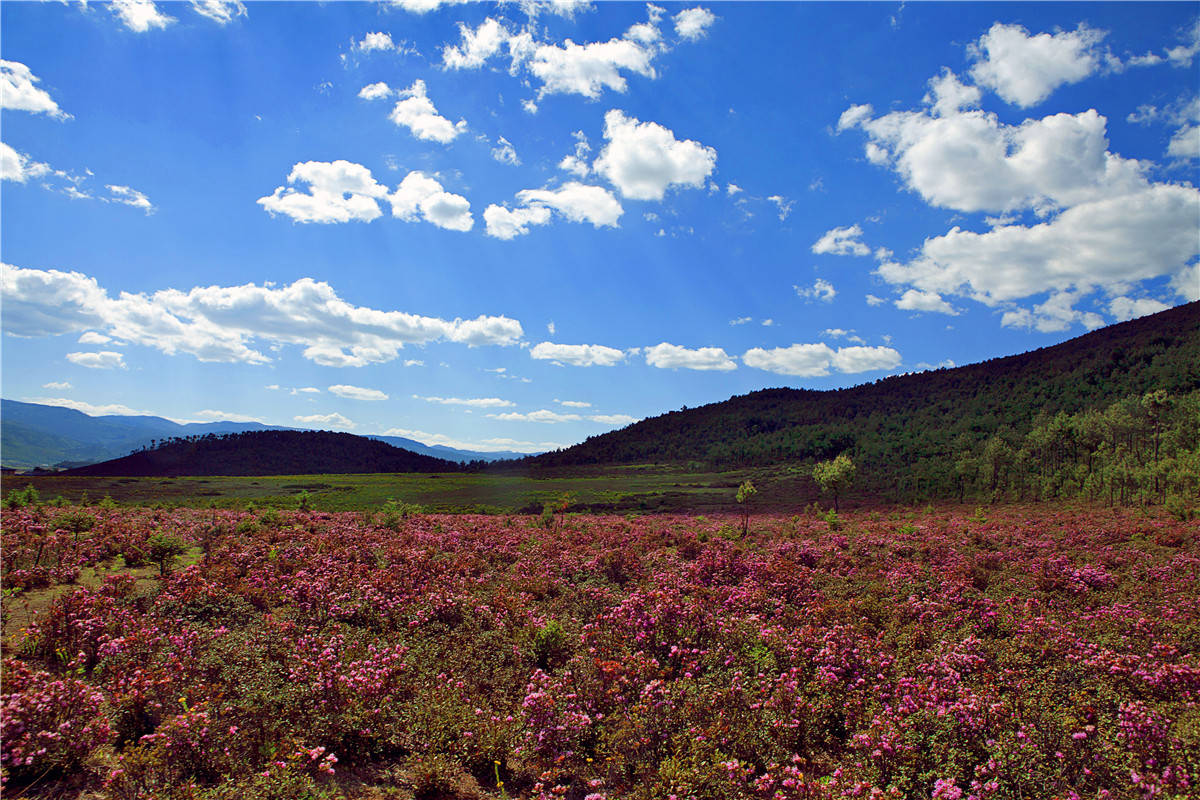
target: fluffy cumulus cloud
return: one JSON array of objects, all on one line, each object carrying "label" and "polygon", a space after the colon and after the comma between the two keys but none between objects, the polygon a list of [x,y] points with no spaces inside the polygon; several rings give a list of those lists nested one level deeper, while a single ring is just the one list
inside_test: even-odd
[{"label": "fluffy cumulus cloud", "polygon": [[385,98],[391,95],[392,91],[386,82],[377,82],[363,87],[357,96],[362,99],[373,100]]},{"label": "fluffy cumulus cloud", "polygon": [[[259,198],[257,202],[273,215],[282,214],[302,223],[340,223],[353,221],[370,222],[382,216],[378,200],[388,200],[394,217],[407,221],[425,220],[441,228],[468,232],[474,224],[469,201],[462,196],[446,192],[437,180],[419,171],[410,172],[392,193],[375,179],[367,167],[344,160],[331,162],[305,162],[296,164],[288,178],[288,186],[278,187],[272,195]],[[294,184],[307,184],[307,191],[300,191]]]},{"label": "fluffy cumulus cloud", "polygon": [[423,219],[445,229],[465,232],[473,228],[474,220],[470,212],[470,203],[462,196],[446,192],[438,181],[419,171],[415,171],[408,174],[397,188],[396,192],[388,196],[395,217],[408,221]]},{"label": "fluffy cumulus cloud", "polygon": [[[337,160],[332,162],[309,161],[295,164],[287,179],[288,186],[277,187],[273,194],[258,199],[257,203],[273,215],[282,214],[302,223],[336,223],[354,221],[370,222],[382,215],[377,199],[388,195],[387,187],[375,181],[369,169],[364,166],[344,160]],[[308,192],[297,191],[293,184],[308,184]]]},{"label": "fluffy cumulus cloud", "polygon": [[673,18],[676,34],[682,39],[694,41],[705,36],[708,29],[716,20],[716,16],[709,10],[701,7],[689,8],[676,14]]},{"label": "fluffy cumulus cloud", "polygon": [[[895,303],[900,309],[956,313],[945,295],[959,295],[1003,309],[1003,325],[1058,331],[1076,324],[1091,328],[1103,322],[1096,312],[1074,310],[1077,300],[1099,289],[1116,299],[1141,281],[1164,277],[1185,300],[1197,291],[1188,286],[1200,248],[1195,226],[1200,214],[1200,191],[1191,185],[1153,182],[1151,165],[1108,151],[1107,119],[1095,110],[1030,118],[1013,125],[979,109],[979,91],[946,70],[931,80],[923,109],[893,111],[877,117],[869,105],[853,105],[840,116],[838,130],[862,130],[868,160],[897,172],[906,187],[930,205],[967,213],[990,213],[983,231],[968,230],[968,222],[925,240],[913,258],[903,264],[881,247],[877,274],[903,292]],[[1102,34],[1083,27],[1073,32],[1034,36],[1014,26],[996,25],[977,44],[971,78],[1021,106],[1033,105],[1056,87],[1101,68],[1098,44]],[[1162,118],[1185,126],[1191,122],[1182,100],[1169,113],[1146,105],[1130,118],[1137,123]],[[1016,302],[1044,295],[1037,307],[1018,308]]]},{"label": "fluffy cumulus cloud", "polygon": [[979,86],[991,89],[1007,102],[1025,108],[1043,102],[1057,87],[1083,80],[1101,67],[1103,58],[1098,46],[1105,36],[1104,32],[1081,25],[1077,30],[1031,35],[1023,26],[996,22],[969,50],[977,62],[971,69],[971,76]]},{"label": "fluffy cumulus cloud", "polygon": [[446,144],[452,141],[467,130],[467,122],[461,119],[456,123],[440,115],[428,95],[425,82],[418,78],[409,88],[397,91],[396,95],[401,98],[396,104],[389,116],[392,122],[398,126],[408,128],[416,139]]},{"label": "fluffy cumulus cloud", "polygon": [[43,114],[59,120],[71,119],[70,115],[63,112],[47,91],[34,85],[40,81],[25,64],[16,61],[0,60],[0,109],[25,111],[36,114]]},{"label": "fluffy cumulus cloud", "polygon": [[591,344],[573,345],[542,342],[533,347],[530,352],[532,358],[539,360],[547,360],[560,365],[585,366],[613,366],[624,361],[627,355],[621,350],[601,345]]},{"label": "fluffy cumulus cloud", "polygon": [[370,401],[380,401],[388,399],[388,395],[380,390],[341,384],[336,385],[332,385],[328,387],[329,392],[340,397],[357,400]]},{"label": "fluffy cumulus cloud", "polygon": [[486,231],[489,236],[505,240],[509,240],[528,233],[530,227],[548,224],[552,216],[550,208],[544,206],[510,209],[493,204],[487,207],[483,214],[486,225]]},{"label": "fluffy cumulus cloud", "polygon": [[506,240],[528,233],[530,227],[548,224],[554,213],[572,222],[589,223],[596,227],[616,227],[623,210],[618,200],[607,189],[571,181],[556,189],[523,190],[517,193],[516,200],[519,206],[513,209],[492,204],[483,213],[488,235]]},{"label": "fluffy cumulus cloud", "polygon": [[930,291],[922,291],[915,289],[908,289],[893,303],[897,309],[921,312],[932,312],[958,316],[958,311],[936,292]]},{"label": "fluffy cumulus cloud", "polygon": [[1076,205],[1049,221],[1030,226],[1002,225],[982,234],[955,228],[943,235],[926,239],[918,257],[907,264],[888,262],[881,265],[878,273],[891,283],[908,284],[925,292],[962,293],[989,304],[1019,299],[1048,291],[1107,289],[1115,291],[1128,284],[1160,276],[1181,274],[1200,253],[1195,221],[1200,217],[1200,192],[1188,185],[1157,184],[1129,194]]},{"label": "fluffy cumulus cloud", "polygon": [[66,354],[67,360],[80,366],[96,369],[103,369],[124,368],[125,366],[123,354],[113,351],[101,351],[99,352],[73,352]]},{"label": "fluffy cumulus cloud", "polygon": [[842,228],[834,228],[823,234],[811,248],[812,252],[818,254],[848,255],[865,256],[870,255],[871,249],[860,240],[863,233],[860,225],[856,224],[851,226]]},{"label": "fluffy cumulus cloud", "polygon": [[[446,69],[478,69],[494,57],[506,56],[510,61],[509,71],[515,75],[526,73],[539,84],[537,99],[556,94],[574,94],[597,100],[605,91],[625,92],[628,87],[628,75],[636,75],[651,79],[658,77],[653,62],[656,57],[667,50],[660,27],[664,9],[649,3],[647,21],[633,25],[621,36],[606,41],[578,43],[568,39],[561,43],[539,41],[537,27],[531,24],[516,31],[495,18],[488,18],[474,28],[460,23],[460,42],[443,47],[442,62]],[[676,33],[681,40],[701,39],[716,17],[702,7],[682,11],[674,17]],[[532,99],[524,102],[527,112],[536,113],[537,105]],[[573,3],[563,4],[574,11],[583,4]]]},{"label": "fluffy cumulus cloud", "polygon": [[664,342],[645,349],[646,363],[653,367],[675,369],[681,368],[705,371],[717,370],[724,371],[736,369],[736,364],[721,347],[706,347],[691,349]]},{"label": "fluffy cumulus cloud", "polygon": [[383,50],[383,51],[395,49],[395,45],[389,33],[381,32],[370,32],[365,35],[363,39],[355,43],[355,49],[366,52]]},{"label": "fluffy cumulus cloud", "polygon": [[334,430],[351,430],[357,427],[356,423],[339,413],[332,413],[328,414],[299,415],[292,418],[298,423],[305,425]]},{"label": "fluffy cumulus cloud", "polygon": [[112,0],[111,9],[125,27],[135,32],[144,33],[154,29],[162,29],[176,21],[173,17],[163,13],[152,0]]},{"label": "fluffy cumulus cloud", "polygon": [[587,417],[590,421],[608,425],[619,426],[629,425],[640,420],[639,418],[623,414],[598,414]]},{"label": "fluffy cumulus cloud", "polygon": [[92,278],[77,272],[27,269],[4,264],[1,283],[4,299],[3,331],[17,336],[36,337],[99,330],[121,341],[155,348],[169,355],[186,352],[202,361],[264,363],[272,360],[258,348],[261,344],[302,346],[304,358],[325,366],[358,366],[395,360],[403,346],[445,341],[475,346],[516,344],[524,334],[519,322],[501,315],[449,320],[353,305],[341,299],[329,284],[305,278],[280,288],[254,285],[196,287],[189,290],[167,289],[150,295],[123,293],[114,299]]},{"label": "fluffy cumulus cloud", "polygon": [[641,200],[661,200],[669,188],[678,186],[700,188],[716,168],[717,151],[692,140],[678,141],[672,131],[654,122],[641,122],[615,109],[606,113],[604,135],[607,142],[593,166],[597,173],[609,180],[625,197]]},{"label": "fluffy cumulus cloud", "polygon": [[823,343],[797,344],[772,349],[754,348],[743,354],[742,360],[748,366],[783,375],[802,377],[817,377],[829,375],[831,368],[844,373],[856,373],[893,369],[900,365],[901,359],[899,352],[889,347],[854,346],[835,349]]},{"label": "fluffy cumulus cloud", "polygon": [[1043,302],[1034,306],[1032,310],[1024,308],[1013,308],[1003,313],[1000,324],[1005,327],[1033,329],[1046,333],[1063,331],[1078,323],[1091,331],[1105,324],[1103,317],[1094,312],[1086,312],[1075,309],[1074,305],[1080,298],[1079,293],[1063,291],[1052,294]]},{"label": "fluffy cumulus cloud", "polygon": [[244,4],[238,0],[191,0],[192,7],[195,12],[221,25],[229,24],[237,16],[245,16],[247,12]]},{"label": "fluffy cumulus cloud", "polygon": [[1124,296],[1111,298],[1108,309],[1111,316],[1120,322],[1160,312],[1169,308],[1166,304],[1152,298],[1131,298]]}]

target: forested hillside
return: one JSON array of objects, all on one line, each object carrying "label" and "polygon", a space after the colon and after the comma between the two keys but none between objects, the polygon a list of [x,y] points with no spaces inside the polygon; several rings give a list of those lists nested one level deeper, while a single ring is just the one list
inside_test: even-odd
[{"label": "forested hillside", "polygon": [[[1104,411],[1119,401],[1139,405],[1144,394],[1161,389],[1167,396],[1167,406],[1186,416],[1195,405],[1185,397],[1200,388],[1200,303],[1193,303],[1109,327],[1048,348],[957,368],[890,377],[871,384],[835,391],[769,389],[698,408],[675,411],[525,462],[540,467],[613,463],[672,462],[734,467],[808,463],[848,452],[859,466],[860,484],[894,496],[953,496],[985,487],[974,474],[967,479],[955,461],[981,457],[994,436],[1008,447],[1013,464],[1026,434],[1058,416]],[[990,491],[1002,486],[1000,477],[985,483]]]},{"label": "forested hillside", "polygon": [[258,431],[223,435],[214,434],[170,440],[152,449],[148,449],[120,458],[67,471],[62,474],[85,476],[231,476],[408,472],[446,472],[461,469],[458,464],[401,449],[380,441],[350,434],[321,431]]}]

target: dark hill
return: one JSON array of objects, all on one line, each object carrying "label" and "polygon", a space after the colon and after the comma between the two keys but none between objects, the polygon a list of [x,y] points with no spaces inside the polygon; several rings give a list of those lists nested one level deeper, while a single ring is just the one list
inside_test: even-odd
[{"label": "dark hill", "polygon": [[170,440],[159,446],[116,459],[70,470],[60,474],[86,476],[248,476],[310,474],[342,474],[408,472],[448,472],[460,469],[458,464],[405,450],[376,440],[350,434],[321,431],[255,431],[222,435],[217,434]]},{"label": "dark hill", "polygon": [[701,463],[712,466],[764,466],[831,458],[841,452],[851,452],[864,480],[878,488],[908,484],[930,489],[953,484],[954,453],[976,448],[998,431],[1024,435],[1040,416],[1104,408],[1118,400],[1160,388],[1176,396],[1200,389],[1200,302],[1193,302],[1149,316],[1110,326],[1051,347],[962,367],[896,376],[851,388],[831,391],[767,389],[696,408],[670,412],[588,440],[573,447],[524,460],[526,467],[554,467],[623,463]]}]

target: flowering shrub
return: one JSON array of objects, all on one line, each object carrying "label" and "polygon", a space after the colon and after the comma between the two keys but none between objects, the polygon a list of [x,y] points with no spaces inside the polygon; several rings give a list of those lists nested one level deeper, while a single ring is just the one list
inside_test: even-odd
[{"label": "flowering shrub", "polygon": [[[37,508],[17,507],[2,512],[5,583],[49,601],[24,632],[5,630],[2,766],[6,793],[127,799],[321,798],[346,796],[812,800],[816,798],[1078,798],[1116,800],[1195,797],[1200,771],[1200,552],[1196,524],[1117,511],[1062,511],[1041,507],[942,512],[842,513],[836,530],[820,517],[756,517],[743,537],[731,518],[569,516],[547,529],[536,517],[410,515],[393,519],[313,512],[158,511],[87,509],[89,523],[55,528]],[[192,566],[116,573],[83,587],[58,585],[87,568],[154,561],[155,543],[169,540],[204,553]]]}]

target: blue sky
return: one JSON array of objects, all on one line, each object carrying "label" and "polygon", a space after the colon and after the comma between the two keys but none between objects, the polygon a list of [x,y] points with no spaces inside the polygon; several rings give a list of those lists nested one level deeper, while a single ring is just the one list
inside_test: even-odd
[{"label": "blue sky", "polygon": [[474,449],[536,451],[573,443],[640,418],[776,385],[823,389],[1026,351],[1200,297],[1199,25],[1194,4],[445,3],[163,3],[4,3],[2,7],[3,396],[75,407],[90,413],[149,413],[187,421],[230,419],[401,436]]}]

